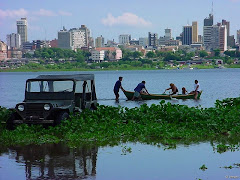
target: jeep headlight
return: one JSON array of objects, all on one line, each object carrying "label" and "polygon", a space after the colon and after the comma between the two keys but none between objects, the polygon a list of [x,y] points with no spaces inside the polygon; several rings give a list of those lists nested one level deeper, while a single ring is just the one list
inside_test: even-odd
[{"label": "jeep headlight", "polygon": [[24,105],[20,104],[21,105],[17,105],[19,106],[17,107],[19,111],[24,111]]},{"label": "jeep headlight", "polygon": [[50,107],[51,108],[49,104],[45,104],[44,106],[44,110],[48,111],[49,109],[50,111]]}]

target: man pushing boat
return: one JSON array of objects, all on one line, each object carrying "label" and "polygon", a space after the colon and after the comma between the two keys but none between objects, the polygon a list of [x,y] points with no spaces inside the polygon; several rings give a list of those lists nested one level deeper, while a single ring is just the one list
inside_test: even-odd
[{"label": "man pushing boat", "polygon": [[141,91],[144,90],[145,90],[148,95],[150,95],[147,90],[145,86],[146,82],[144,81],[142,81],[142,82],[138,84],[136,88],[133,90],[135,91],[133,96],[132,100],[139,99],[137,100],[141,100]]}]

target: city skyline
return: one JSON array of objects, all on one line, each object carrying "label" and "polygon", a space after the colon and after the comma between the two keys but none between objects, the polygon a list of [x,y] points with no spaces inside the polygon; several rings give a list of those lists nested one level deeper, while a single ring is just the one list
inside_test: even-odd
[{"label": "city skyline", "polygon": [[93,37],[95,38],[102,35],[106,40],[110,40],[114,39],[117,43],[120,34],[130,34],[132,38],[148,37],[148,32],[158,33],[158,36],[164,36],[164,32],[166,28],[172,29],[172,35],[174,38],[179,35],[187,24],[191,25],[193,21],[197,21],[199,34],[203,35],[203,21],[212,11],[212,1],[214,5],[213,13],[214,17],[214,24],[225,19],[230,22],[230,35],[236,36],[237,30],[240,29],[240,22],[235,12],[237,12],[240,4],[240,0],[224,0],[220,2],[209,0],[204,0],[200,1],[194,0],[183,0],[180,2],[176,0],[169,2],[153,0],[149,1],[137,0],[130,1],[122,0],[121,3],[113,2],[109,0],[101,1],[82,2],[75,0],[70,1],[72,2],[60,2],[55,0],[47,1],[41,1],[37,0],[33,2],[29,2],[25,1],[17,2],[10,0],[6,2],[0,2],[0,28],[1,26],[0,39],[5,42],[7,34],[15,33],[17,32],[16,21],[22,18],[26,17],[28,21],[28,40],[51,40],[57,37],[58,32],[64,25],[66,29],[76,28],[84,24],[90,29]]}]

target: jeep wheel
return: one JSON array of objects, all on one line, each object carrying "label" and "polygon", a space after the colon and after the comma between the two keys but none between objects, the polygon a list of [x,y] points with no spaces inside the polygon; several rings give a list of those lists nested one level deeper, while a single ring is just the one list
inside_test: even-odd
[{"label": "jeep wheel", "polygon": [[17,119],[17,113],[15,112],[13,112],[9,118],[6,123],[6,128],[9,130],[13,130],[14,129],[14,125],[13,121]]},{"label": "jeep wheel", "polygon": [[60,112],[57,116],[54,123],[56,125],[58,125],[63,121],[69,117],[69,114],[66,112]]}]

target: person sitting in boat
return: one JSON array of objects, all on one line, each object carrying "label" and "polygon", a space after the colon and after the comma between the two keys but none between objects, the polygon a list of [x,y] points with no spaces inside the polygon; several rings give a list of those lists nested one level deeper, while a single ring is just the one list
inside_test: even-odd
[{"label": "person sitting in boat", "polygon": [[190,94],[195,94],[194,98],[197,99],[198,95],[200,92],[201,91],[199,82],[197,81],[199,80],[195,80],[194,87],[194,91],[191,91]]},{"label": "person sitting in boat", "polygon": [[170,95],[173,95],[178,93],[178,89],[172,82],[170,85],[170,88],[168,88],[164,91],[170,90],[171,88],[172,92]]},{"label": "person sitting in boat", "polygon": [[188,93],[185,87],[182,87],[182,94],[184,95]]},{"label": "person sitting in boat", "polygon": [[142,82],[138,84],[136,88],[133,90],[135,91],[133,96],[132,100],[138,99],[139,101],[141,98],[141,91],[144,90],[145,90],[147,94],[149,94],[145,86],[146,82],[144,81],[142,81]]}]

